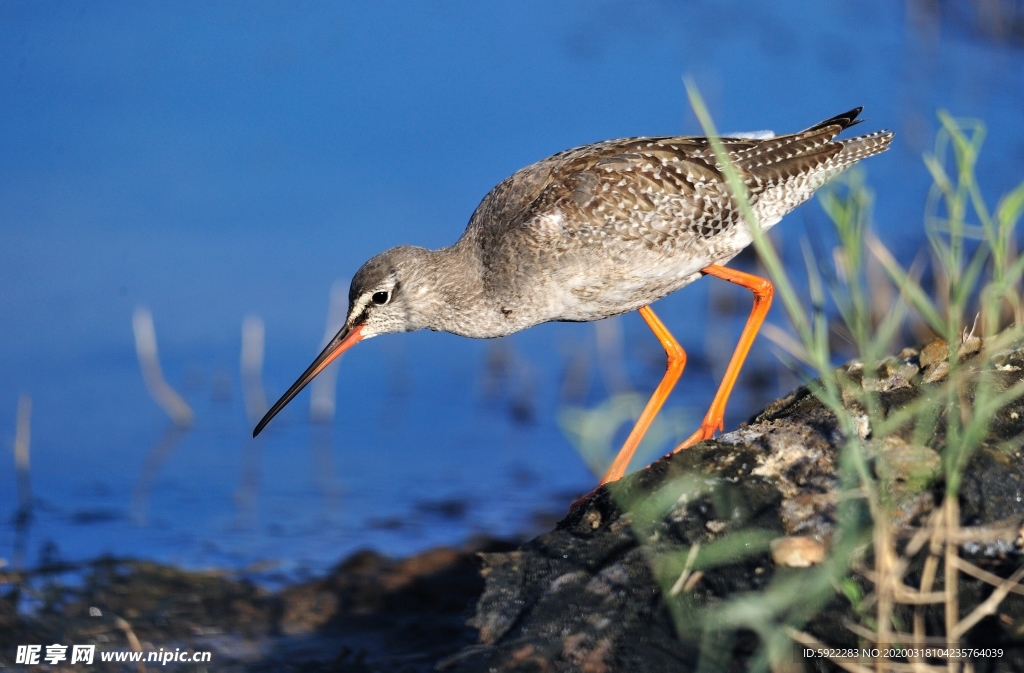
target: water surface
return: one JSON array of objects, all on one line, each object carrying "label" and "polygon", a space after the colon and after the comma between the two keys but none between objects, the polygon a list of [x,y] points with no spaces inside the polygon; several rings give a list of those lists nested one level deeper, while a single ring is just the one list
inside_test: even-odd
[{"label": "water surface", "polygon": [[[319,350],[332,282],[346,281],[366,258],[394,244],[436,246],[453,243],[487,189],[518,168],[567,147],[612,137],[698,132],[681,80],[693,75],[722,130],[796,130],[859,104],[866,107],[864,130],[889,127],[899,132],[892,151],[867,163],[879,235],[907,262],[922,244],[921,214],[929,180],[919,155],[932,145],[937,107],[986,120],[991,135],[978,170],[992,200],[1024,177],[1024,56],[1011,35],[996,39],[960,15],[933,16],[913,2],[817,3],[789,0],[777,3],[555,2],[336,5],[262,2],[153,6],[72,2],[7,2],[0,5],[0,279],[0,432],[10,446],[19,394],[33,397],[31,476],[35,507],[27,534],[14,526],[17,497],[13,461],[0,459],[0,556],[84,558],[107,552],[198,565],[242,567],[268,559],[288,570],[319,570],[359,547],[400,554],[481,534],[511,535],[537,529],[537,513],[558,513],[594,479],[557,424],[566,405],[595,406],[623,385],[650,391],[664,366],[656,343],[635,315],[622,318],[601,343],[622,333],[625,360],[600,368],[593,325],[548,325],[493,343],[427,333],[383,337],[360,345],[340,362],[337,415],[328,426],[310,424],[305,393],[257,440],[251,440],[239,379],[240,326],[245,315],[259,315],[267,331],[263,383],[271,400],[285,390]],[[726,320],[710,312],[706,281],[661,302],[658,309],[691,354],[691,368],[670,405],[696,423],[747,309]],[[131,315],[142,304],[154,315],[164,374],[197,413],[194,428],[177,434],[146,393],[133,350]],[[763,386],[736,396],[727,422],[732,426],[792,384],[760,340],[751,358]],[[809,231],[829,243],[828,225],[813,202],[785,220],[778,230],[788,259],[800,266],[798,239]]]}]

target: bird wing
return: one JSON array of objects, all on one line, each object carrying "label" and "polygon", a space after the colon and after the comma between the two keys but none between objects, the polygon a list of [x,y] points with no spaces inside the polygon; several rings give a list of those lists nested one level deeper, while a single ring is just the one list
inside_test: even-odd
[{"label": "bird wing", "polygon": [[[740,209],[728,190],[722,168],[707,137],[665,136],[611,140],[567,150],[516,172],[489,192],[474,215],[467,233],[472,229],[480,239],[491,239],[483,248],[491,251],[516,243],[554,252],[564,248],[596,245],[604,247],[620,243],[672,251],[705,245],[742,221]],[[725,151],[746,187],[755,212],[761,196],[796,180],[816,175],[806,194],[788,207],[793,208],[819,186],[857,160],[885,149],[892,135],[882,132],[844,141],[834,140],[839,133],[858,122],[859,107],[796,133],[769,138],[721,137]]]}]

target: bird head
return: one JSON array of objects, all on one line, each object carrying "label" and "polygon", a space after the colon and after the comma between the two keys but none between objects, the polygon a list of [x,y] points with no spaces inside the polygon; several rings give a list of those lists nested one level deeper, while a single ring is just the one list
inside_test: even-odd
[{"label": "bird head", "polygon": [[416,330],[428,325],[424,311],[430,302],[413,302],[409,299],[416,294],[422,298],[429,286],[428,276],[430,251],[412,246],[399,246],[379,254],[364,263],[352,279],[349,294],[349,307],[345,324],[301,376],[269,410],[253,430],[254,437],[314,378],[343,353],[360,341],[383,334]]},{"label": "bird head", "polygon": [[349,289],[349,308],[345,326],[354,329],[361,326],[361,340],[384,334],[418,330],[428,325],[423,311],[429,310],[429,301],[423,301],[432,284],[430,276],[432,251],[412,246],[400,246],[388,250],[368,260],[354,275]]}]

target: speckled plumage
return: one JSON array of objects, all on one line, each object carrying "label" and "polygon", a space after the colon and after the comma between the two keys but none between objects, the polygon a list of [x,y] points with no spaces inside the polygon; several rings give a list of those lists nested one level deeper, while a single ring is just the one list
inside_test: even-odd
[{"label": "speckled plumage", "polygon": [[[499,337],[548,321],[592,321],[639,309],[701,277],[701,269],[713,272],[752,242],[751,234],[726,186],[722,170],[706,137],[644,137],[605,141],[562,152],[520,170],[493,188],[475,211],[462,237],[452,246],[433,251],[411,246],[395,247],[368,260],[353,277],[346,325],[258,424],[254,436],[323,368],[358,341],[386,333],[425,329],[442,330],[469,337]],[[745,184],[760,228],[767,229],[814,193],[821,185],[861,159],[886,150],[894,134],[882,131],[839,142],[835,136],[856,122],[860,107],[795,134],[775,137],[725,137],[721,141]],[[717,416],[701,425],[707,436],[721,423]],[[741,363],[750,340],[737,350]]]},{"label": "speckled plumage", "polygon": [[[367,334],[422,328],[442,330],[472,337],[500,337],[546,321],[590,321],[624,313],[649,304],[699,278],[701,268],[726,262],[751,243],[751,234],[727,189],[721,168],[706,137],[645,137],[605,141],[565,151],[521,169],[495,187],[481,202],[462,237],[451,247],[433,251],[402,246],[371,259],[352,280],[350,319],[369,306]],[[860,159],[886,150],[894,134],[878,132],[839,142],[835,136],[855,122],[859,108],[797,133],[764,139],[722,138],[724,146],[746,185],[761,228],[767,229],[812,195],[816,189]],[[379,288],[391,292],[390,303],[407,305],[378,332],[373,326],[373,307],[364,299]]]}]

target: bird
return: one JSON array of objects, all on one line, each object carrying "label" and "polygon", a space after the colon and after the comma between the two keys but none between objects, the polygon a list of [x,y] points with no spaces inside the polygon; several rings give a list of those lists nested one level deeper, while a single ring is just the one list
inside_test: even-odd
[{"label": "bird", "polygon": [[[725,407],[739,372],[772,302],[773,286],[769,280],[723,266],[753,241],[753,235],[730,188],[709,137],[659,136],[607,140],[563,151],[517,171],[494,187],[477,206],[462,236],[453,245],[435,250],[402,244],[370,258],[352,277],[346,323],[254,428],[254,437],[318,374],[356,343],[384,334],[427,329],[475,338],[502,337],[542,323],[595,321],[637,310],[666,351],[666,372],[598,486],[621,478],[641,440],[685,368],[686,353],[652,309],[651,303],[707,275],[750,289],[754,297],[752,309],[715,396],[698,429],[672,452],[687,448],[724,430]],[[763,132],[720,137],[721,146],[743,183],[758,227],[766,231],[833,178],[861,160],[887,150],[895,134],[882,130],[843,140],[836,137],[860,121],[861,106],[796,133],[777,136]]]}]

